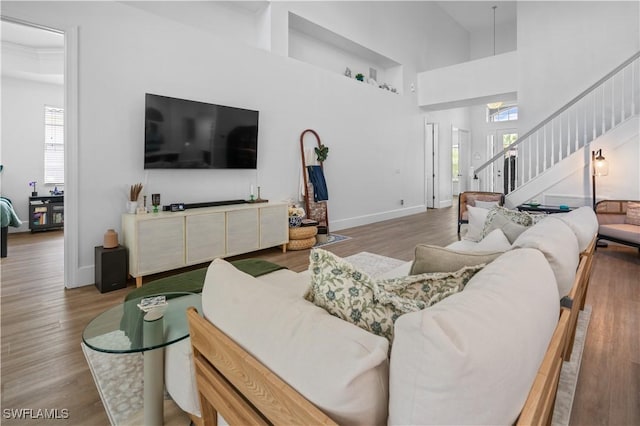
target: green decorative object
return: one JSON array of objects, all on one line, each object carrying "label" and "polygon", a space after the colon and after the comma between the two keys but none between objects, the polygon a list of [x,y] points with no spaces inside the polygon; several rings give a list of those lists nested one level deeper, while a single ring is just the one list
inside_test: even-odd
[{"label": "green decorative object", "polygon": [[361,73],[357,73],[359,74],[356,74],[355,78],[360,81],[364,81],[364,75]]},{"label": "green decorative object", "polygon": [[317,156],[317,160],[320,162],[324,162],[326,159],[328,155],[329,149],[328,147],[322,144],[318,147],[314,148],[315,152]]}]

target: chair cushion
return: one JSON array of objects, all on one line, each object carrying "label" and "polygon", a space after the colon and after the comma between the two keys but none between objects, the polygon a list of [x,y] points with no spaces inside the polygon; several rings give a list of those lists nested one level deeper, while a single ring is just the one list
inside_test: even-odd
[{"label": "chair cushion", "polygon": [[581,252],[586,250],[598,231],[598,220],[596,215],[592,208],[584,206],[565,214],[556,215],[569,226],[575,234],[578,241],[579,249]]},{"label": "chair cushion", "polygon": [[238,270],[222,259],[216,259],[210,264],[205,280],[202,303],[203,311],[205,317],[338,423],[370,425],[386,423],[388,391],[388,340],[365,331],[328,313],[324,310],[288,291],[275,288]]},{"label": "chair cushion", "polygon": [[517,238],[513,245],[514,248],[534,248],[541,251],[549,263],[554,273],[556,280],[560,297],[563,297],[569,293],[573,285],[579,260],[580,253],[576,236],[569,226],[563,221],[551,215],[545,218],[534,226],[530,227]]},{"label": "chair cushion", "polygon": [[599,235],[602,237],[611,237],[619,240],[626,241],[637,244],[640,244],[640,227],[635,225],[627,224],[610,224],[608,225],[600,225],[599,230]]},{"label": "chair cushion", "polygon": [[519,249],[505,253],[474,276],[464,290],[427,309],[404,315],[396,321],[394,343],[391,354],[389,413],[388,424],[401,425],[454,424],[466,425],[513,424],[521,411],[558,320],[559,298],[553,273],[544,257],[538,250]]}]

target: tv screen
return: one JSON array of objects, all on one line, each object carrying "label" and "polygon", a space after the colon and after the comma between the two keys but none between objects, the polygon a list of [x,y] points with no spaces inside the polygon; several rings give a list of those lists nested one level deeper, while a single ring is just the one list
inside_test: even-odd
[{"label": "tv screen", "polygon": [[146,94],[145,107],[145,146],[144,169],[255,169],[257,162],[258,111],[237,108],[150,94]]}]

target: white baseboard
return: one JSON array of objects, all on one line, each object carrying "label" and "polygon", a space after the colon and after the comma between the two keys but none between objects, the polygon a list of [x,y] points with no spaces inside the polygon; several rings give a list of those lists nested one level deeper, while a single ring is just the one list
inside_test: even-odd
[{"label": "white baseboard", "polygon": [[94,265],[90,265],[92,266],[87,266],[79,267],[76,272],[77,281],[76,285],[71,286],[67,283],[65,283],[65,288],[75,288],[84,286],[95,285],[95,269]]},{"label": "white baseboard", "polygon": [[453,200],[451,199],[447,200],[439,201],[438,208],[443,208],[452,207],[453,205]]},{"label": "white baseboard", "polygon": [[367,215],[333,221],[330,221],[330,230],[335,231],[365,225],[382,221],[406,216],[426,212],[426,205],[420,205],[418,206],[405,208]]}]

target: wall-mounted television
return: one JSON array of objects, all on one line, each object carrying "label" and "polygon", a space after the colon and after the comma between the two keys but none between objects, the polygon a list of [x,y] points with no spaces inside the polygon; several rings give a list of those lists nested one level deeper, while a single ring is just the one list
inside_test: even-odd
[{"label": "wall-mounted television", "polygon": [[145,146],[144,169],[256,169],[257,161],[258,111],[206,103],[151,94],[146,94],[145,105]]}]

